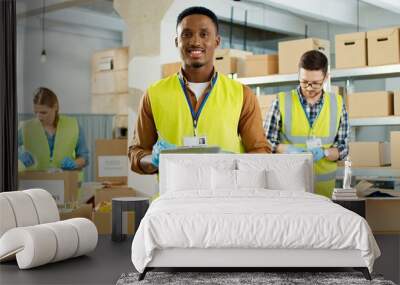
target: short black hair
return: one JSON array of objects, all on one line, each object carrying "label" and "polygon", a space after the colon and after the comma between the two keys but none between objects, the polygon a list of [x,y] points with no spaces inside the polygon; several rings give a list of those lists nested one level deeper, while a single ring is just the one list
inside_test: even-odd
[{"label": "short black hair", "polygon": [[311,71],[321,70],[325,76],[327,74],[328,66],[328,60],[324,53],[321,52],[317,50],[311,50],[306,52],[305,52],[300,59],[299,66],[299,68],[302,68],[306,70],[313,70]]},{"label": "short black hair", "polygon": [[219,33],[219,28],[218,19],[214,12],[204,7],[198,6],[193,6],[195,7],[190,7],[184,10],[179,14],[177,19],[176,28],[177,28],[184,18],[188,16],[197,14],[204,15],[210,18],[214,24],[216,28],[217,34]]}]

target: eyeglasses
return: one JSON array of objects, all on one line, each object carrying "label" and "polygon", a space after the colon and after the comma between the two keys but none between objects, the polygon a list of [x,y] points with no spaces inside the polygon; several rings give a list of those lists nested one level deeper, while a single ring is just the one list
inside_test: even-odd
[{"label": "eyeglasses", "polygon": [[323,81],[321,82],[314,82],[300,81],[300,86],[305,89],[307,89],[309,86],[313,89],[320,89],[323,85]]}]

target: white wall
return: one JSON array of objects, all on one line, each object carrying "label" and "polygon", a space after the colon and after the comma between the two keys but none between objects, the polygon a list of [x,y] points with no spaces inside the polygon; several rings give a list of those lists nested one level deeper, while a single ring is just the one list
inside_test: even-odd
[{"label": "white wall", "polygon": [[18,96],[18,111],[22,113],[32,112],[32,99],[34,90],[40,86],[45,86],[53,90],[58,95],[62,113],[89,113],[91,108],[91,55],[97,50],[118,47],[122,46],[122,33],[102,31],[81,26],[54,22],[48,23],[48,27],[45,31],[45,47],[47,54],[47,60],[44,64],[39,61],[42,48],[42,41],[39,17],[33,17],[18,24],[17,44],[18,50],[17,66],[18,78],[17,82]]}]

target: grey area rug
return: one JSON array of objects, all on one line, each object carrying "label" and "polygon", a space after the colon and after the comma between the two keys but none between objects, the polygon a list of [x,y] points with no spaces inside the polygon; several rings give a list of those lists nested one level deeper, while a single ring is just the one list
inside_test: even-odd
[{"label": "grey area rug", "polygon": [[357,272],[268,272],[148,272],[144,280],[138,281],[139,273],[134,273],[122,274],[116,285],[126,285],[141,284],[139,285],[154,284],[160,285],[167,284],[175,285],[196,284],[230,285],[238,284],[242,285],[251,284],[295,285],[299,284],[352,285],[365,284],[396,285],[391,281],[384,280],[382,276],[372,275],[373,281],[366,280],[361,273]]}]

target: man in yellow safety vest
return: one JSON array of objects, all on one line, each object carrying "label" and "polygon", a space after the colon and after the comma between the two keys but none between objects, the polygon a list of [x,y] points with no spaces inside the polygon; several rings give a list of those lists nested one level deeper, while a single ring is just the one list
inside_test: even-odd
[{"label": "man in yellow safety vest", "polygon": [[220,45],[220,37],[218,31],[218,21],[216,15],[211,11],[203,7],[191,7],[180,13],[177,20],[175,44],[181,54],[182,66],[180,72],[159,81],[150,86],[142,98],[139,109],[137,122],[134,136],[129,148],[129,154],[132,170],[142,174],[150,174],[158,171],[159,154],[161,150],[177,146],[190,145],[218,145],[222,150],[235,153],[250,152],[266,153],[271,151],[262,126],[261,112],[256,98],[251,89],[237,82],[218,72],[214,69],[214,50]]},{"label": "man in yellow safety vest", "polygon": [[328,78],[328,60],[324,54],[315,50],[307,51],[301,58],[299,65],[299,86],[295,89],[288,93],[280,92],[271,107],[265,125],[266,134],[274,152],[279,153],[300,153],[308,151],[313,153],[315,178],[315,193],[331,197],[335,182],[337,165],[336,161],[344,159],[348,153],[348,146],[349,132],[348,115],[340,95],[329,93],[323,90],[323,84]]}]

